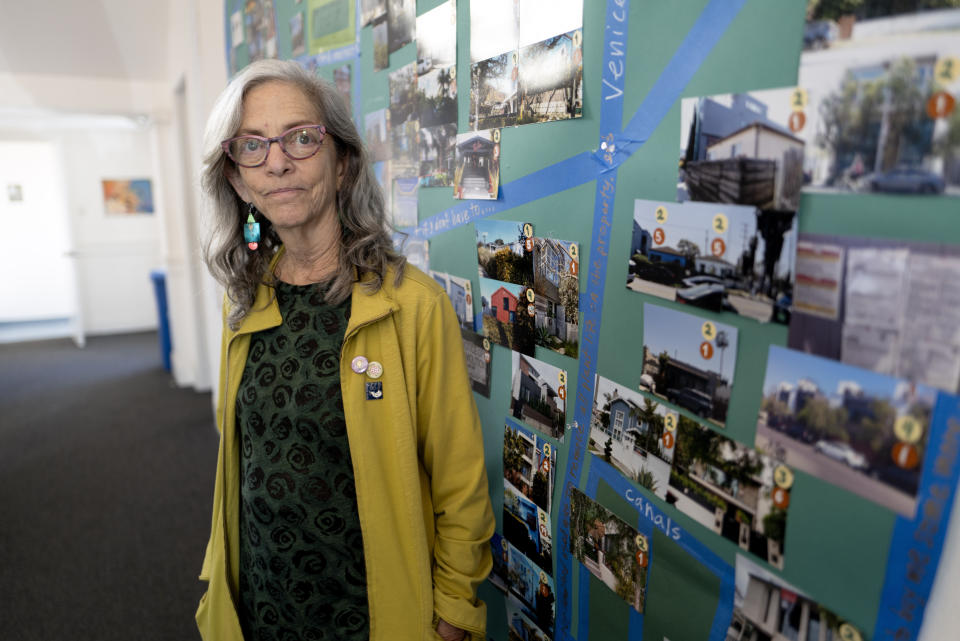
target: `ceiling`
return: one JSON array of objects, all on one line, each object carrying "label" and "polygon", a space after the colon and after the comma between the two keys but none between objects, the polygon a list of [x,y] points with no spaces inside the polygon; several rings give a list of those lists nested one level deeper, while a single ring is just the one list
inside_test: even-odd
[{"label": "ceiling", "polygon": [[0,0],[0,73],[48,74],[67,75],[133,80],[165,80],[168,54],[169,3],[161,0]]}]

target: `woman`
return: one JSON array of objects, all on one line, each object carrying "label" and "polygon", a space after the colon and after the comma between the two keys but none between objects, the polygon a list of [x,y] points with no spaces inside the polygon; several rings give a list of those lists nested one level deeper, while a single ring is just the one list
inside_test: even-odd
[{"label": "woman", "polygon": [[251,64],[230,83],[216,103],[206,127],[203,185],[214,212],[214,233],[206,252],[207,265],[226,291],[217,420],[221,434],[211,533],[200,579],[210,582],[196,615],[204,639],[364,639],[484,639],[485,606],[475,591],[492,566],[488,542],[494,526],[484,465],[481,431],[466,373],[457,319],[443,290],[395,252],[384,222],[383,200],[357,132],[339,95],[295,63],[272,60]]}]

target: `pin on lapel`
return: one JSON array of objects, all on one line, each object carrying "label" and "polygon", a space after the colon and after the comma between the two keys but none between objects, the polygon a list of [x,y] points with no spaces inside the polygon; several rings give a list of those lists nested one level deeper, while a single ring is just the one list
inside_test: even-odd
[{"label": "pin on lapel", "polygon": [[383,398],[382,385],[381,381],[366,382],[366,396],[367,400],[379,400]]}]

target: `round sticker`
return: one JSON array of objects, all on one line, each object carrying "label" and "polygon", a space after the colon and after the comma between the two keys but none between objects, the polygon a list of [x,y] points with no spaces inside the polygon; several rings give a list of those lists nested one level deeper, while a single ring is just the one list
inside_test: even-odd
[{"label": "round sticker", "polygon": [[711,252],[714,256],[718,257],[722,257],[724,254],[726,249],[724,240],[721,238],[715,238],[711,243]]},{"label": "round sticker", "polygon": [[485,352],[484,357],[485,364],[486,363],[490,363],[491,359],[491,356],[489,352]]},{"label": "round sticker", "polygon": [[668,450],[672,449],[674,444],[675,438],[672,432],[665,432],[662,437],[662,441],[663,449]]},{"label": "round sticker", "polygon": [[712,341],[716,336],[716,327],[711,321],[707,321],[703,323],[701,330],[703,338],[708,341]]},{"label": "round sticker", "polygon": [[566,372],[562,370],[560,370],[558,374],[559,383],[562,385],[566,385]]},{"label": "round sticker", "polygon": [[648,544],[646,538],[639,534],[635,537],[635,542],[638,549],[643,552],[648,552]]},{"label": "round sticker", "polygon": [[941,91],[933,94],[929,99],[926,106],[928,116],[932,119],[944,118],[950,115],[954,110],[956,103],[955,99],[951,94]]},{"label": "round sticker", "polygon": [[498,129],[494,129],[492,133],[492,138],[495,143],[499,143],[500,141],[500,130]]},{"label": "round sticker", "polygon": [[472,297],[468,290],[466,297],[466,303],[468,306],[472,305]]},{"label": "round sticker", "polygon": [[944,84],[948,84],[954,81],[960,74],[960,59],[952,56],[948,56],[943,58],[938,59],[935,68],[934,72],[936,80]]},{"label": "round sticker", "polygon": [[795,111],[801,111],[805,109],[808,101],[808,93],[805,89],[797,87],[791,94],[790,103],[791,109]]},{"label": "round sticker", "polygon": [[557,392],[559,397],[562,398],[560,399],[565,401],[566,397],[565,385],[560,385]]},{"label": "round sticker", "polygon": [[912,416],[899,416],[896,420],[894,426],[894,433],[899,440],[909,444],[916,444],[920,439],[923,432],[923,428],[919,420]]},{"label": "round sticker", "polygon": [[523,232],[524,238],[533,238],[533,225],[530,223],[524,223],[523,228]]},{"label": "round sticker", "polygon": [[371,361],[369,364],[366,372],[369,377],[373,379],[377,379],[381,377],[383,373],[383,366],[379,362],[375,361]]},{"label": "round sticker", "polygon": [[714,350],[713,345],[709,342],[705,341],[701,343],[700,350],[700,354],[702,358],[706,360],[710,360],[714,354]]},{"label": "round sticker", "polygon": [[578,261],[574,260],[573,259],[570,263],[570,271],[571,275],[576,276],[578,273]]},{"label": "round sticker", "polygon": [[791,488],[794,481],[794,474],[787,466],[780,464],[773,471],[774,481],[777,487],[787,490]]},{"label": "round sticker", "polygon": [[457,71],[456,66],[452,66],[450,69],[449,74],[451,79],[456,79]]},{"label": "round sticker", "polygon": [[545,457],[549,458],[550,456],[551,451],[551,447],[549,443],[544,443],[542,448],[543,454]]},{"label": "round sticker", "polygon": [[862,636],[857,628],[850,624],[845,622],[839,626],[838,630],[839,636],[842,641],[862,641]]},{"label": "round sticker", "polygon": [[916,447],[910,443],[898,442],[893,447],[891,452],[894,463],[899,467],[903,469],[909,470],[915,467],[919,462],[919,455]]},{"label": "round sticker", "polygon": [[572,37],[574,47],[579,47],[582,41],[581,30],[574,31],[573,38]]},{"label": "round sticker", "polygon": [[529,303],[533,303],[535,300],[535,294],[533,289],[531,288],[527,288],[526,291],[526,295],[525,293],[526,298]]},{"label": "round sticker", "polygon": [[785,509],[789,506],[790,494],[788,490],[777,486],[772,493],[772,500],[775,506],[781,509]]},{"label": "round sticker", "polygon": [[666,207],[662,206],[658,206],[655,211],[655,218],[658,224],[663,224],[667,221],[668,215],[668,211]]},{"label": "round sticker", "polygon": [[728,226],[728,219],[723,213],[719,213],[714,216],[713,220],[712,225],[714,231],[719,234],[723,234],[727,232]]},{"label": "round sticker", "polygon": [[647,554],[640,550],[636,552],[635,558],[637,565],[642,568],[646,567],[648,562],[648,558]]},{"label": "round sticker", "polygon": [[528,305],[527,308],[527,312],[530,317],[534,317],[536,313],[535,307],[532,305]]},{"label": "round sticker", "polygon": [[664,425],[665,429],[669,432],[675,431],[677,427],[677,423],[678,415],[672,412],[668,412],[664,417]]},{"label": "round sticker", "polygon": [[533,251],[533,241],[532,237],[527,237],[525,241],[525,247],[526,251],[530,252]]},{"label": "round sticker", "polygon": [[653,237],[654,243],[657,245],[662,245],[665,241],[665,233],[662,228],[658,228],[654,230]]},{"label": "round sticker", "polygon": [[488,338],[484,338],[482,344],[483,347],[485,351],[489,351],[491,348],[491,344]]},{"label": "round sticker", "polygon": [[568,253],[572,259],[577,260],[579,255],[578,246],[576,243],[571,243],[568,248]]},{"label": "round sticker", "polygon": [[795,111],[788,117],[788,127],[792,132],[796,133],[802,130],[806,122],[806,117],[804,111]]}]

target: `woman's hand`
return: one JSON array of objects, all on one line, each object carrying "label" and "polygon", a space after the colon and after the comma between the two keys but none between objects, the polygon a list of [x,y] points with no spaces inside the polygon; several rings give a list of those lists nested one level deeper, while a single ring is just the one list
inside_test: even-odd
[{"label": "woman's hand", "polygon": [[465,630],[454,626],[441,619],[439,619],[436,631],[439,636],[445,641],[461,641],[466,638],[467,635]]}]

